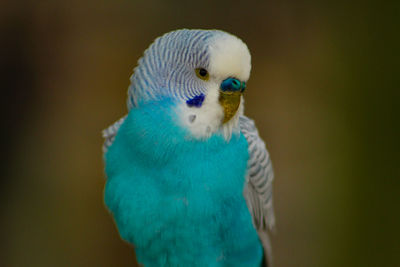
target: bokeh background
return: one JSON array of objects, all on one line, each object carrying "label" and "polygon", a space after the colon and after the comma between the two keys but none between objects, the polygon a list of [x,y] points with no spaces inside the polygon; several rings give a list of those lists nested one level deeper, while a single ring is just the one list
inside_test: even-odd
[{"label": "bokeh background", "polygon": [[253,70],[246,94],[246,113],[255,120],[272,156],[276,174],[274,186],[278,233],[272,238],[276,267],[364,266],[400,266],[400,235],[399,90],[399,30],[400,2],[282,0],[278,1],[144,1],[132,0],[12,1],[0,1],[1,113],[2,117],[1,150],[0,266],[135,266],[135,258],[132,248],[121,241],[103,202],[104,181],[100,131],[126,113],[125,99],[130,75],[143,51],[159,35],[177,28],[216,28],[228,31],[242,38],[251,49]]}]

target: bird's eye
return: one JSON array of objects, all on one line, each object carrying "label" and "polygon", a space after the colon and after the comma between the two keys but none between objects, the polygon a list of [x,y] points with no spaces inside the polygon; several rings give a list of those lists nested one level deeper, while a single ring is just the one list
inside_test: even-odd
[{"label": "bird's eye", "polygon": [[206,81],[209,79],[209,74],[207,70],[203,68],[197,68],[195,71],[198,78],[199,78]]}]

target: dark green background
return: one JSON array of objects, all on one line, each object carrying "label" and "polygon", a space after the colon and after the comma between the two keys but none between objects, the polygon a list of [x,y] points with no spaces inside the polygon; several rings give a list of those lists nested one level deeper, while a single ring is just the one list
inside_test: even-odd
[{"label": "dark green background", "polygon": [[400,266],[400,223],[399,104],[400,60],[399,56],[400,2],[290,1],[151,1],[120,0],[114,1],[65,1],[8,1],[0,3],[1,114],[3,118],[1,134],[1,176],[0,261],[2,266],[134,266],[134,251],[120,240],[111,218],[104,208],[102,197],[104,183],[100,131],[125,113],[126,92],[131,72],[145,48],[160,34],[178,28],[216,28],[228,31],[242,38],[248,45],[253,57],[253,68],[246,95],[246,114],[254,119],[270,151],[276,172],[275,189],[275,204],[278,230],[273,240],[276,267],[367,266]]}]

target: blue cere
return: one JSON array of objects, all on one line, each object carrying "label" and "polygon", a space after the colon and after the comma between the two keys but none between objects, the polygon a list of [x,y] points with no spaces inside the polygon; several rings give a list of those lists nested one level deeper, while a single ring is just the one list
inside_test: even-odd
[{"label": "blue cere", "polygon": [[225,79],[221,84],[221,87],[222,91],[239,91],[243,92],[246,86],[245,82],[241,82],[237,79],[233,78],[227,78],[229,79]]}]

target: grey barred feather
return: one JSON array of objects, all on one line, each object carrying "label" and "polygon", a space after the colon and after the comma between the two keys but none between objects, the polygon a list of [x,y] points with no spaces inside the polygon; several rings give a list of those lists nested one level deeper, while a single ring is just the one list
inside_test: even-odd
[{"label": "grey barred feather", "polygon": [[194,73],[192,69],[200,67],[208,69],[209,63],[209,45],[211,40],[217,36],[225,33],[215,30],[188,30],[184,29],[168,33],[156,39],[144,53],[143,57],[139,59],[139,63],[130,79],[131,83],[128,90],[128,101],[127,99],[128,110],[150,99],[153,100],[166,95],[170,97],[185,100],[192,98],[197,95],[206,93],[206,89],[202,84],[201,80],[192,78]]},{"label": "grey barred feather", "polygon": [[260,137],[253,121],[245,116],[241,116],[239,120],[240,128],[248,143],[249,157],[246,181],[246,185],[244,189],[244,195],[249,209],[253,219],[254,224],[258,232],[260,239],[262,242],[267,260],[267,266],[271,267],[272,259],[271,247],[268,235],[268,230],[273,230],[275,225],[275,219],[272,198],[272,183],[274,175],[270,158],[264,142]]},{"label": "grey barred feather", "polygon": [[105,154],[113,142],[118,131],[120,127],[125,120],[127,115],[126,115],[120,119],[110,126],[102,131],[102,135],[105,140],[102,147],[103,151],[103,154]]}]

